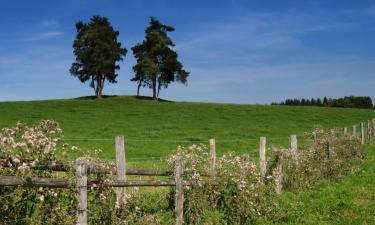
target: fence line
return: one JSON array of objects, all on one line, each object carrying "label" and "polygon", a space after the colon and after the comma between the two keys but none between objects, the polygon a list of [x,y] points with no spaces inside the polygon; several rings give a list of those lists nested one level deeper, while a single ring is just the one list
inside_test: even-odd
[{"label": "fence line", "polygon": [[[115,138],[116,148],[116,164],[114,165],[93,162],[89,162],[87,158],[78,158],[75,163],[51,162],[43,162],[30,167],[36,169],[68,172],[76,170],[76,184],[67,179],[32,177],[28,177],[24,178],[15,176],[0,176],[0,186],[46,187],[57,188],[71,188],[75,186],[77,189],[77,225],[87,225],[87,195],[88,187],[95,187],[99,185],[102,187],[118,187],[116,202],[117,206],[123,207],[125,191],[124,187],[132,187],[149,186],[158,187],[162,186],[171,187],[175,187],[176,192],[175,199],[175,224],[179,225],[183,224],[183,213],[184,197],[183,186],[190,184],[184,182],[183,178],[185,174],[183,168],[183,158],[177,158],[174,171],[131,168],[126,168],[125,141],[123,135]],[[261,178],[265,177],[267,164],[266,155],[266,136],[259,139],[259,166]],[[366,138],[369,142],[375,135],[375,117],[371,122],[367,121],[367,130],[364,129],[364,123],[360,123],[360,134],[361,144],[365,144]],[[282,190],[282,182],[283,176],[282,159],[281,155],[276,155],[276,183],[275,192],[280,194]],[[215,139],[209,139],[210,153],[210,171],[205,175],[215,176],[216,172],[216,143]],[[117,175],[117,180],[111,180],[108,182],[104,182],[96,180],[88,180],[87,173],[108,173]],[[156,176],[175,177],[162,180],[127,180],[126,175],[151,176]],[[297,147],[297,135],[290,135],[290,152],[298,156]],[[249,154],[243,155],[243,163],[249,163]],[[356,125],[353,125],[353,136],[357,138]],[[344,135],[347,135],[347,128],[343,128]],[[313,133],[313,140],[316,141],[316,133]],[[331,147],[330,155],[334,154],[332,145]],[[30,162],[27,159],[22,162]],[[99,139],[103,141],[108,139]]]}]

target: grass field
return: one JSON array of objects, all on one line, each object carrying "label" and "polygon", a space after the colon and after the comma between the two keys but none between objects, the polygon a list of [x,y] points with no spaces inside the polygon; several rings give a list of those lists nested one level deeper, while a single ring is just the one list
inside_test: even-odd
[{"label": "grass field", "polygon": [[[133,97],[112,97],[100,100],[84,99],[55,100],[51,101],[9,102],[0,102],[0,128],[14,126],[17,121],[23,121],[31,125],[42,119],[52,119],[58,121],[64,131],[64,142],[87,149],[93,149],[100,148],[104,150],[103,157],[107,159],[114,159],[114,136],[123,134],[126,138],[126,148],[127,160],[130,164],[149,167],[162,166],[160,159],[175,149],[177,145],[188,145],[192,143],[206,143],[209,138],[216,138],[219,154],[231,150],[239,152],[249,152],[256,158],[259,136],[266,136],[269,144],[288,146],[289,142],[289,135],[293,133],[302,136],[304,132],[311,130],[313,126],[319,124],[327,128],[351,126],[375,117],[375,110],[305,107],[219,104],[176,102],[157,102],[146,99],[137,99]],[[364,163],[363,170],[348,176],[339,181],[325,181],[315,188],[297,193],[284,192],[277,200],[279,207],[272,218],[264,218],[262,224],[375,224],[375,145],[366,145],[367,159]],[[157,214],[168,221],[173,213],[166,210],[166,189],[158,189],[161,193],[154,196],[159,200],[142,207],[149,207]],[[72,153],[71,157],[77,156]]]},{"label": "grass field", "polygon": [[258,147],[258,140],[260,136],[266,136],[269,144],[288,146],[290,134],[295,133],[300,136],[305,132],[311,130],[313,126],[319,124],[328,128],[349,126],[369,119],[375,116],[374,110],[307,107],[221,104],[177,102],[157,102],[147,99],[138,99],[134,97],[112,97],[99,100],[95,100],[87,98],[62,100],[18,102],[0,102],[0,128],[14,126],[17,121],[23,121],[30,125],[42,119],[52,119],[59,122],[64,132],[65,142],[87,149],[101,148],[105,159],[114,159],[114,136],[119,135],[124,135],[126,139],[126,148],[127,160],[131,162],[154,161],[160,161],[159,157],[164,157],[179,145],[188,145],[194,143],[207,143],[209,138],[216,138],[218,154],[231,150],[239,152],[249,152],[255,156],[255,151]]},{"label": "grass field", "polygon": [[364,163],[362,170],[353,174],[347,176],[343,179],[339,181],[326,181],[313,189],[304,191],[300,193],[283,193],[278,200],[279,210],[276,214],[278,218],[263,223],[270,224],[322,224],[326,225],[337,224],[346,224],[350,225],[361,224],[375,224],[375,149],[374,145],[370,146],[366,146],[367,158]]}]

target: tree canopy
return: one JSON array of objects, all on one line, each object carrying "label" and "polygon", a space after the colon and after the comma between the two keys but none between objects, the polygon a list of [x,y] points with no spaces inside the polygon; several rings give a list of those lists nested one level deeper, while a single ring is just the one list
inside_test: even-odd
[{"label": "tree canopy", "polygon": [[301,100],[296,98],[294,99],[286,99],[285,102],[277,103],[272,103],[275,105],[290,105],[295,106],[293,105],[300,106],[317,106],[332,107],[353,108],[373,108],[374,106],[371,97],[367,96],[345,96],[344,98],[340,98],[336,99],[324,97],[323,101],[319,98],[315,100],[313,97],[311,100],[302,98]]},{"label": "tree canopy", "polygon": [[76,57],[76,61],[71,66],[70,71],[71,75],[78,77],[79,80],[84,83],[88,81],[90,82],[90,86],[95,90],[95,95],[97,98],[101,98],[106,79],[110,83],[116,83],[118,74],[116,73],[120,68],[117,62],[122,61],[127,52],[127,49],[122,47],[120,42],[117,39],[120,33],[114,29],[106,17],[97,16],[93,16],[88,24],[80,21],[76,23],[77,36],[73,43],[74,53]]},{"label": "tree canopy", "polygon": [[159,98],[161,88],[167,88],[171,82],[179,82],[183,84],[187,84],[187,78],[190,73],[183,69],[183,65],[178,59],[178,54],[172,49],[174,45],[171,39],[168,35],[168,32],[174,31],[173,27],[160,23],[156,18],[151,17],[149,26],[145,31],[146,35],[144,41],[136,45],[132,48],[133,54],[137,61],[136,65],[133,68],[135,74],[131,81],[138,82],[138,90],[137,94],[139,95],[139,89],[141,86],[148,87],[153,89],[153,97],[156,101]]}]

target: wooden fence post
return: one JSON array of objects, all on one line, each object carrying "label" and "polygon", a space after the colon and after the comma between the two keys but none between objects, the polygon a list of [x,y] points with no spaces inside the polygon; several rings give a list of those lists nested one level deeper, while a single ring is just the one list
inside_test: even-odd
[{"label": "wooden fence post", "polygon": [[175,198],[175,225],[182,225],[183,223],[183,209],[184,201],[183,182],[183,162],[181,157],[178,157],[176,161],[175,174],[176,191]]},{"label": "wooden fence post", "polygon": [[84,158],[79,158],[77,159],[76,160],[76,168],[77,188],[77,200],[78,204],[77,207],[77,225],[87,225],[87,160]]},{"label": "wooden fence post", "polygon": [[315,145],[317,142],[317,135],[315,131],[313,133],[313,138]]},{"label": "wooden fence post", "polygon": [[[116,159],[117,175],[118,181],[126,181],[126,168],[125,147],[125,143],[124,136],[118,136],[115,138],[116,150]],[[122,209],[125,202],[125,188],[120,186],[117,190],[116,203],[116,208],[120,210]]]},{"label": "wooden fence post", "polygon": [[297,153],[297,137],[294,133],[290,138],[291,138],[291,153],[296,155]]},{"label": "wooden fence post", "polygon": [[373,118],[372,121],[372,136],[375,137],[375,118]]},{"label": "wooden fence post", "polygon": [[276,160],[275,177],[275,190],[276,194],[281,194],[282,190],[283,175],[282,166],[282,157],[280,152],[277,156]]},{"label": "wooden fence post", "polygon": [[356,125],[353,125],[353,137],[356,138],[357,137],[356,132]]},{"label": "wooden fence post", "polygon": [[210,150],[210,174],[211,176],[215,176],[216,172],[216,144],[215,139],[211,139],[209,140]]},{"label": "wooden fence post", "polygon": [[367,138],[369,143],[371,140],[371,135],[372,137],[371,131],[372,133],[371,128],[370,120],[367,120]]},{"label": "wooden fence post", "polygon": [[361,133],[361,143],[362,145],[365,144],[365,138],[364,127],[364,123],[362,122],[360,123]]},{"label": "wooden fence post", "polygon": [[266,137],[260,137],[259,155],[259,158],[260,174],[263,179],[265,178],[266,170]]},{"label": "wooden fence post", "polygon": [[331,130],[330,135],[330,137],[328,141],[328,158],[330,159],[334,158],[335,154],[334,139],[334,130]]}]

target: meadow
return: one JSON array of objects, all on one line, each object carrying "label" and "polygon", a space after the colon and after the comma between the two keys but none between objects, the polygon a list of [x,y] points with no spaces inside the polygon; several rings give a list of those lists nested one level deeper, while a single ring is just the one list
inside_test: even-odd
[{"label": "meadow", "polygon": [[[124,135],[126,139],[126,155],[128,164],[140,167],[163,167],[165,156],[175,151],[177,145],[189,145],[195,143],[207,143],[209,138],[215,138],[219,156],[231,150],[241,153],[249,152],[252,159],[257,158],[259,137],[266,136],[268,149],[271,150],[271,145],[289,147],[289,134],[297,134],[299,138],[299,146],[304,146],[303,136],[317,125],[321,125],[326,130],[336,127],[348,127],[351,132],[351,126],[375,117],[375,110],[314,107],[223,104],[162,101],[158,102],[145,98],[139,99],[132,97],[111,97],[98,100],[88,98],[21,102],[0,102],[0,127],[12,127],[19,121],[32,125],[43,119],[51,119],[59,122],[64,134],[63,141],[82,148],[79,152],[70,152],[70,158],[75,158],[85,150],[94,150],[99,148],[103,150],[102,159],[112,160],[115,158],[114,139],[116,135]],[[367,156],[360,170],[338,179],[323,180],[315,188],[291,192],[287,191],[274,199],[277,206],[271,216],[263,216],[256,219],[258,224],[375,224],[374,173],[375,147],[366,143],[365,150]],[[158,189],[147,189],[146,194],[150,196],[140,201],[138,207],[161,218],[161,224],[170,224],[173,213],[168,206],[168,187]]]},{"label": "meadow", "polygon": [[[300,137],[306,132],[312,130],[314,126],[319,125],[328,128],[348,126],[350,131],[352,125],[370,119],[375,116],[374,110],[315,107],[253,105],[200,103],[163,101],[158,102],[145,98],[128,97],[111,97],[98,100],[87,98],[56,100],[13,102],[0,102],[0,128],[14,126],[18,120],[31,125],[43,119],[50,119],[58,121],[64,133],[64,141],[73,146],[78,146],[83,150],[103,149],[103,159],[113,160],[115,156],[114,145],[114,139],[116,135],[124,135],[126,140],[126,151],[127,161],[145,165],[158,164],[169,153],[173,152],[178,145],[186,146],[195,143],[208,143],[208,139],[216,138],[218,155],[231,150],[241,153],[249,152],[251,157],[256,157],[260,136],[265,136],[269,147],[272,145],[288,147],[290,134],[296,134]],[[75,158],[79,153],[70,155]]]}]

